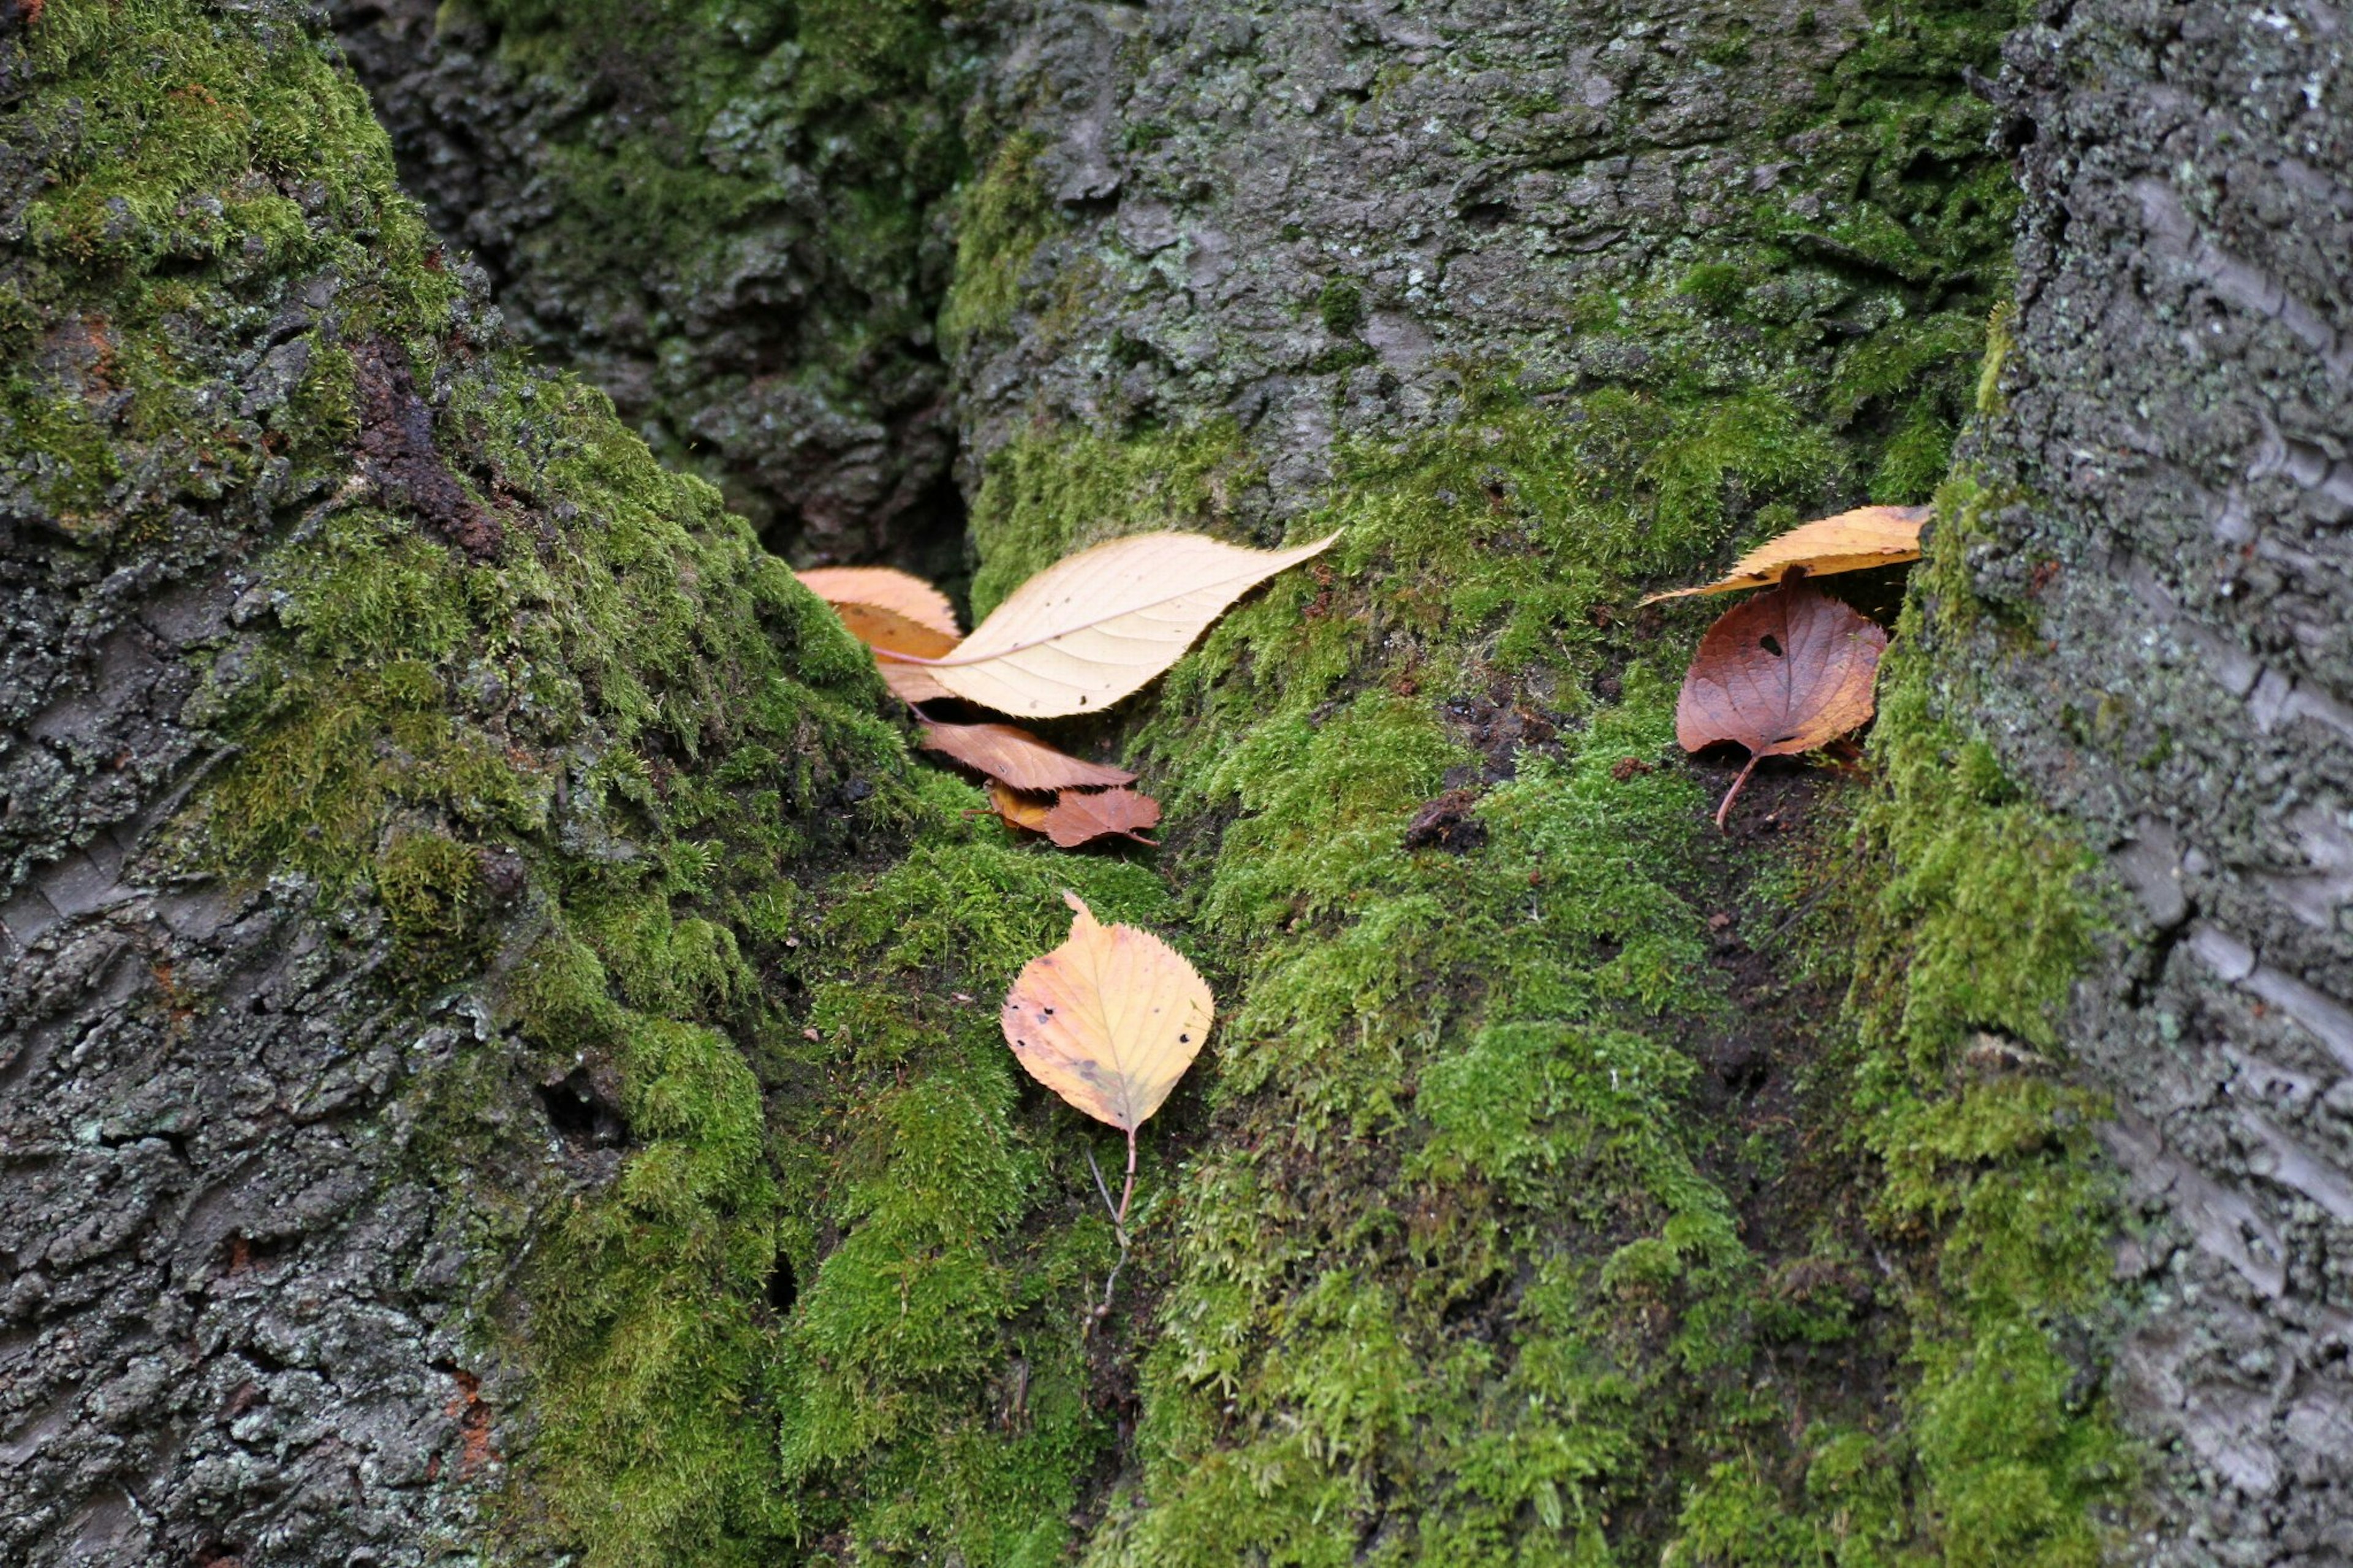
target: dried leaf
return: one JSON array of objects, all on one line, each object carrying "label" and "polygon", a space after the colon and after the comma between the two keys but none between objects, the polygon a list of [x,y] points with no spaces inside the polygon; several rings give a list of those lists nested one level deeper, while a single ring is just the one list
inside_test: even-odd
[{"label": "dried leaf", "polygon": [[947,638],[951,647],[962,635],[950,600],[933,584],[904,572],[887,567],[852,566],[815,568],[796,574],[804,585],[838,608],[852,607],[881,612]]},{"label": "dried leaf", "polygon": [[1046,819],[1054,804],[1051,795],[1029,794],[1013,789],[999,780],[990,779],[988,787],[992,809],[1008,826],[1041,834],[1047,831]]},{"label": "dried leaf", "polygon": [[1652,595],[1641,602],[1645,605],[1679,597],[1719,594],[1779,583],[1793,567],[1818,576],[1915,560],[1920,555],[1919,534],[1931,509],[1925,507],[1869,506],[1802,524],[1748,552],[1725,576],[1708,584]]},{"label": "dried leaf", "polygon": [[1225,608],[1260,581],[1324,550],[1337,535],[1288,551],[1264,552],[1233,546],[1198,534],[1164,532],[1113,540],[1062,561],[1024,583],[949,656],[923,656],[912,660],[954,694],[1002,712],[1029,717],[1050,717],[1099,710],[1138,689],[1173,664]]},{"label": "dried leaf", "polygon": [[1004,1002],[1001,1021],[1006,1037],[1026,1070],[1079,1110],[1131,1133],[1160,1107],[1197,1055],[1210,1028],[1214,1009],[1208,987],[1187,961],[1156,936],[1124,925],[1102,926],[1074,892],[1063,893],[1076,918],[1065,943],[1026,965]]},{"label": "dried leaf", "polygon": [[1866,722],[1874,710],[1873,684],[1887,635],[1867,618],[1801,581],[1778,587],[1742,603],[1717,619],[1704,636],[1681,690],[1676,717],[1678,741],[1691,752],[1722,741],[1740,743],[1752,754],[1717,809],[1718,826],[1759,758],[1799,753],[1824,744]]},{"label": "dried leaf", "polygon": [[892,693],[910,705],[917,705],[935,700],[953,698],[954,694],[937,681],[923,667],[878,658],[879,669],[885,685]]},{"label": "dried leaf", "polygon": [[[883,567],[826,567],[796,574],[801,582],[830,604],[848,629],[871,647],[927,658],[948,654],[961,639],[951,602],[932,584],[903,572]],[[892,692],[912,705],[952,695],[920,666],[879,658],[881,676]]]},{"label": "dried leaf", "polygon": [[920,744],[926,749],[941,752],[960,763],[1018,790],[1035,792],[1132,784],[1136,775],[1123,769],[1071,757],[1016,726],[997,723],[960,724],[926,721]]},{"label": "dried leaf", "polygon": [[1059,847],[1073,848],[1104,837],[1119,836],[1149,845],[1153,842],[1138,837],[1135,830],[1155,826],[1162,815],[1160,804],[1152,797],[1124,787],[1093,792],[1068,791],[1060,795],[1045,816],[1043,829]]}]

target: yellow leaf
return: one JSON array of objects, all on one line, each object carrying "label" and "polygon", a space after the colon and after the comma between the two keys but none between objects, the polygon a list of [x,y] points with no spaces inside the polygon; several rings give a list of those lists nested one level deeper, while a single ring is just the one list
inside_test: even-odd
[{"label": "yellow leaf", "polygon": [[946,637],[951,646],[961,635],[952,604],[943,593],[925,581],[891,567],[818,567],[796,574],[804,585],[836,607],[860,606],[886,612],[892,616]]},{"label": "yellow leaf", "polygon": [[903,659],[884,652],[883,663],[908,662],[926,671],[949,692],[998,711],[1026,717],[1051,717],[1097,710],[1138,689],[1173,664],[1225,608],[1259,582],[1327,548],[1338,534],[1288,551],[1264,552],[1230,545],[1198,534],[1164,532],[1110,541],[1059,563],[1024,583],[951,654]]},{"label": "yellow leaf", "polygon": [[1210,990],[1187,961],[1156,936],[1125,925],[1102,926],[1074,892],[1063,893],[1076,918],[1065,943],[1026,965],[1004,1002],[1001,1019],[1005,1036],[1025,1069],[1076,1109],[1131,1134],[1161,1106],[1199,1050],[1213,1020]]},{"label": "yellow leaf", "polygon": [[[826,567],[796,574],[801,582],[832,606],[848,629],[871,647],[927,658],[945,654],[956,647],[961,637],[951,603],[934,586],[906,573],[885,567]],[[951,695],[919,666],[882,658],[880,668],[886,686],[911,705]]]},{"label": "yellow leaf", "polygon": [[1745,554],[1724,577],[1704,585],[1654,594],[1641,601],[1644,605],[1679,597],[1719,594],[1778,583],[1793,568],[1803,568],[1808,575],[1819,576],[1911,561],[1920,557],[1919,533],[1932,509],[1926,507],[1870,506],[1801,524]]}]

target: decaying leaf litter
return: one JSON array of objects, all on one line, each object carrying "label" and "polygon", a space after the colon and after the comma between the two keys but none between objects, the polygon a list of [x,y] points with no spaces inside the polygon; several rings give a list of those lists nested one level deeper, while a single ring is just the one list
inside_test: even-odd
[{"label": "decaying leaf litter", "polygon": [[[1103,710],[1166,671],[1228,606],[1256,584],[1328,548],[1337,534],[1288,551],[1254,551],[1191,534],[1156,533],[1113,541],[1063,560],[1025,583],[965,637],[948,601],[933,584],[889,568],[822,568],[799,574],[873,650],[890,689],[912,705],[951,697],[1018,717],[1057,717]],[[1719,828],[1757,761],[1816,749],[1869,721],[1884,631],[1810,584],[1807,577],[1915,560],[1926,509],[1878,506],[1805,523],[1749,552],[1721,579],[1641,602],[1766,588],[1716,619],[1703,637],[1677,700],[1677,739],[1689,752],[1730,741],[1750,753],[1715,815]],[[1103,926],[1076,894],[1064,891],[1075,919],[1065,942],[1026,964],[1001,1005],[1002,1032],[1025,1070],[1075,1108],[1126,1134],[1126,1177],[1115,1201],[1090,1150],[1088,1161],[1120,1249],[1092,1316],[1103,1317],[1133,1246],[1127,1226],[1135,1186],[1138,1129],[1164,1102],[1208,1038],[1215,1004],[1198,972],[1159,937],[1124,925]],[[924,715],[921,744],[982,775],[1000,819],[1069,849],[1113,836],[1134,839],[1160,819],[1159,803],[1134,789],[1133,772],[1073,757],[1010,722],[954,723]]]},{"label": "decaying leaf litter", "polygon": [[1875,679],[1888,637],[1874,622],[1811,585],[1811,577],[1917,560],[1920,531],[1931,509],[1870,506],[1801,524],[1746,552],[1726,574],[1706,584],[1651,595],[1642,603],[1765,587],[1709,626],[1687,670],[1676,709],[1677,741],[1691,753],[1720,742],[1740,743],[1750,754],[1715,813],[1719,829],[1757,763],[1767,756],[1797,754],[1826,745],[1868,722],[1875,711]]},{"label": "decaying leaf litter", "polygon": [[[882,678],[911,706],[952,697],[1009,715],[1046,719],[1102,710],[1161,675],[1240,595],[1275,574],[1323,552],[1337,534],[1284,551],[1259,551],[1190,533],[1158,532],[1110,541],[1060,561],[1023,584],[966,637],[960,633],[951,603],[934,585],[890,567],[830,567],[798,573],[802,583],[831,605],[849,630],[874,649]],[[922,744],[981,774],[990,784],[991,807],[1009,827],[1045,834],[1058,847],[1074,848],[1112,837],[1151,845],[1138,834],[1159,821],[1159,803],[1133,788],[1133,773],[1076,759],[1010,723],[952,724],[926,717]]]}]

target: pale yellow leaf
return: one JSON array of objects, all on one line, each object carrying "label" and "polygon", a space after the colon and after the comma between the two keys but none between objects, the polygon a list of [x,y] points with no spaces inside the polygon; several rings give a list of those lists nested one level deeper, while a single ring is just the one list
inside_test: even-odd
[{"label": "pale yellow leaf", "polygon": [[1100,710],[1141,688],[1174,663],[1224,609],[1257,583],[1327,548],[1338,534],[1287,551],[1265,552],[1234,546],[1198,534],[1163,532],[1110,541],[1067,559],[1028,580],[950,654],[913,659],[952,693],[996,710],[1024,717],[1054,717]]},{"label": "pale yellow leaf", "polygon": [[1931,509],[1925,507],[1869,506],[1799,525],[1746,553],[1724,577],[1707,584],[1651,595],[1641,602],[1645,605],[1678,597],[1720,594],[1778,583],[1793,568],[1803,568],[1808,575],[1820,576],[1915,560],[1920,556],[1919,534]]},{"label": "pale yellow leaf", "polygon": [[1026,965],[1005,1000],[1000,1018],[1006,1037],[1027,1071],[1078,1110],[1131,1133],[1160,1107],[1200,1049],[1213,1020],[1213,1000],[1205,982],[1183,957],[1155,935],[1124,925],[1102,926],[1075,893],[1063,893],[1076,918],[1065,943]]},{"label": "pale yellow leaf", "polygon": [[887,688],[904,701],[912,705],[954,696],[935,680],[923,666],[887,659],[878,659],[880,672]]}]

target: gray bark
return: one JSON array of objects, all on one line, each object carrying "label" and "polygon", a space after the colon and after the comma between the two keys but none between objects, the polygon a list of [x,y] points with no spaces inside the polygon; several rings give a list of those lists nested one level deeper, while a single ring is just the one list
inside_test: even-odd
[{"label": "gray bark", "polygon": [[2142,1562],[2318,1564],[2353,1561],[2353,20],[2328,5],[2108,4],[2051,7],[2009,46],[2010,112],[2029,202],[2020,249],[2018,343],[2003,373],[2010,409],[1983,435],[1982,459],[2028,489],[1972,552],[1978,593],[2037,628],[2031,641],[1957,637],[1938,649],[1960,700],[1979,713],[2016,772],[2077,820],[2134,896],[2109,963],[2083,986],[2070,1044],[2119,1106],[2108,1143],[2161,1228],[2127,1247],[2119,1268],[2146,1285],[2145,1313],[2120,1358],[2120,1394],[2139,1427],[2164,1447],[2169,1518],[2140,1554]]}]

